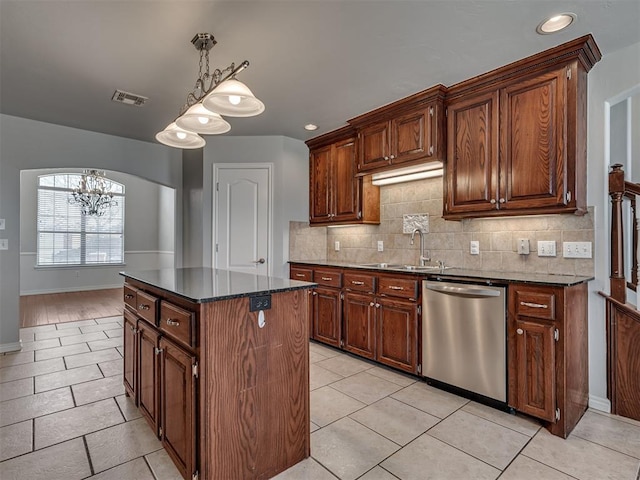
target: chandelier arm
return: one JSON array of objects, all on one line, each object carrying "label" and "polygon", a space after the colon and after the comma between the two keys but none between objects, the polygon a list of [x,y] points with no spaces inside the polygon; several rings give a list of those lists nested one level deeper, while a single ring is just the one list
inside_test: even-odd
[{"label": "chandelier arm", "polygon": [[[212,75],[214,80],[213,84],[205,92],[203,97],[207,95],[217,88],[220,84],[229,79],[233,77],[245,69],[249,66],[249,62],[246,60],[240,64],[236,67],[234,63],[229,66],[223,70],[216,69]],[[229,72],[229,73],[223,76],[224,72]]]}]

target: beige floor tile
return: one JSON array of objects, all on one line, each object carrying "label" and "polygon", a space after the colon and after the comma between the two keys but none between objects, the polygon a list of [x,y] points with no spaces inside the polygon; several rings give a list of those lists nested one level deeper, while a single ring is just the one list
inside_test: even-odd
[{"label": "beige floor tile", "polygon": [[28,363],[6,367],[0,369],[0,383],[46,374],[60,371],[65,369],[64,363],[62,359],[53,359],[44,361]]},{"label": "beige floor tile", "polygon": [[0,387],[0,401],[5,401],[34,394],[34,381],[32,377],[22,379],[4,383]]},{"label": "beige floor tile", "polygon": [[97,324],[107,324],[111,323],[122,322],[123,320],[123,316],[121,315],[116,315],[118,316],[103,317],[94,319]]},{"label": "beige floor tile", "polygon": [[319,426],[312,422],[310,422],[310,432],[312,433],[320,428]]},{"label": "beige floor tile", "polygon": [[68,369],[72,369],[84,366],[97,364],[101,362],[116,360],[121,359],[120,355],[115,348],[110,348],[110,349],[74,355],[65,357],[65,362]]},{"label": "beige floor tile", "polygon": [[115,399],[119,406],[122,413],[127,421],[134,420],[143,417],[139,410],[135,405],[132,399],[125,395],[121,395],[115,398]]},{"label": "beige floor tile", "polygon": [[620,421],[634,425],[640,427],[640,420],[635,420],[630,418],[612,414],[591,408],[587,410],[592,413],[600,415]]},{"label": "beige floor tile", "polygon": [[311,421],[321,427],[325,426],[366,406],[367,405],[327,386],[315,390],[310,393],[310,399]]},{"label": "beige floor tile", "polygon": [[72,322],[68,322],[60,323],[56,324],[56,328],[59,330],[73,328],[82,327],[80,326],[96,325],[96,322],[92,319],[89,319],[85,320],[81,320]]},{"label": "beige floor tile", "polygon": [[147,464],[143,458],[138,458],[123,464],[112,468],[96,475],[90,477],[86,480],[155,480]]},{"label": "beige floor tile", "polygon": [[399,449],[399,446],[349,418],[344,418],[316,432],[311,435],[311,449],[313,457],[330,471],[341,479],[349,480],[358,478],[377,464]]},{"label": "beige floor tile", "polygon": [[145,456],[150,468],[154,475],[156,480],[182,480],[182,476],[164,449],[162,449]]},{"label": "beige floor tile", "polygon": [[634,480],[640,466],[640,460],[590,442],[579,437],[571,435],[566,439],[554,436],[542,428],[525,448],[522,454],[562,472],[583,480],[592,479],[596,480],[603,479],[614,480],[619,479]]},{"label": "beige floor tile", "polygon": [[[0,462],[32,451],[32,444],[33,436],[31,419],[23,422],[7,426],[0,428]],[[2,466],[0,466],[0,474],[2,471]]]},{"label": "beige floor tile", "polygon": [[326,358],[330,358],[335,356],[344,355],[340,350],[314,342],[309,342],[309,348],[310,352],[315,352],[320,354],[326,357]]},{"label": "beige floor tile", "polygon": [[97,332],[102,332],[108,330],[120,329],[122,328],[119,323],[114,322],[109,323],[103,323],[101,324],[84,326],[80,327],[81,334],[85,334]]},{"label": "beige floor tile", "polygon": [[60,444],[6,461],[1,466],[2,480],[79,480],[88,477],[91,473],[86,453],[82,439],[76,439]]},{"label": "beige floor tile", "polygon": [[47,415],[35,419],[35,449],[39,449],[109,427],[122,423],[124,420],[116,403],[113,399],[105,400]]},{"label": "beige floor tile", "polygon": [[22,342],[22,351],[24,352],[57,347],[61,345],[61,340],[58,338],[54,338],[52,339],[42,340],[30,342]]},{"label": "beige floor tile", "polygon": [[71,345],[45,349],[43,350],[39,350],[35,352],[36,361],[40,361],[55,358],[61,358],[65,356],[82,353],[86,353],[90,351],[90,350],[86,343],[79,343]]},{"label": "beige floor tile", "polygon": [[500,473],[499,470],[424,433],[423,435],[381,463],[381,467],[403,480],[447,479],[458,480],[466,479],[481,480],[496,479]]},{"label": "beige floor tile", "polygon": [[394,398],[407,404],[424,411],[439,418],[445,418],[468,402],[468,400],[453,394],[432,387],[422,382],[418,382],[391,395]]},{"label": "beige floor tile", "polygon": [[82,405],[125,394],[122,375],[117,375],[75,385],[71,386],[76,405]]},{"label": "beige floor tile", "polygon": [[388,397],[350,415],[351,418],[400,445],[405,445],[438,423],[440,419],[392,398]]},{"label": "beige floor tile", "polygon": [[427,432],[428,434],[485,462],[503,471],[529,440],[529,436],[525,435],[464,411],[456,411]]},{"label": "beige floor tile", "polygon": [[59,389],[18,398],[0,403],[0,426],[4,426],[70,408],[74,407],[73,399],[69,388],[61,388]]},{"label": "beige floor tile", "polygon": [[636,426],[613,418],[587,411],[571,434],[584,439],[640,459],[640,426]]},{"label": "beige floor tile", "polygon": [[513,415],[479,403],[471,401],[465,405],[462,410],[483,418],[531,437],[541,428],[540,423],[531,418],[517,414]]},{"label": "beige floor tile", "polygon": [[316,362],[320,361],[325,360],[330,357],[327,357],[317,352],[313,351],[310,350],[309,355],[309,360],[310,364],[316,363]]},{"label": "beige floor tile", "polygon": [[34,362],[34,351],[29,351],[27,352],[6,353],[0,355],[0,368],[22,364]]},{"label": "beige floor tile", "polygon": [[324,467],[311,457],[306,459],[291,467],[273,478],[273,480],[336,480],[337,477],[324,468]]},{"label": "beige floor tile", "polygon": [[99,367],[105,377],[123,374],[123,359],[122,357],[119,359],[106,362],[102,362],[98,364]]},{"label": "beige floor tile", "polygon": [[117,349],[120,354],[120,355],[124,357],[124,351],[123,347],[117,347]]},{"label": "beige floor tile", "polygon": [[571,480],[575,477],[572,477],[523,455],[519,455],[501,475],[500,480]]},{"label": "beige floor tile", "polygon": [[97,365],[93,364],[82,367],[57,372],[35,377],[35,389],[36,393],[93,380],[103,377]]},{"label": "beige floor tile", "polygon": [[26,332],[20,331],[19,334],[19,339],[23,342],[31,342],[35,340],[35,333],[31,332]]},{"label": "beige floor tile", "polygon": [[376,466],[364,475],[359,478],[359,480],[397,480],[397,477],[396,477],[382,468],[378,466]]},{"label": "beige floor tile", "polygon": [[75,327],[76,328],[69,328],[61,330],[56,330],[40,332],[35,332],[35,339],[36,341],[63,337],[75,335],[82,333],[79,328]]},{"label": "beige floor tile", "polygon": [[371,368],[371,365],[363,361],[347,355],[342,355],[329,358],[316,363],[314,364],[345,377],[364,371]]},{"label": "beige floor tile", "polygon": [[390,382],[394,383],[403,387],[406,387],[416,382],[416,379],[407,375],[397,372],[391,370],[383,367],[376,366],[367,370],[366,369],[366,373],[382,378]]},{"label": "beige floor tile", "polygon": [[89,434],[85,436],[94,471],[98,473],[136,458],[156,451],[161,448],[161,444],[143,418],[135,420]]},{"label": "beige floor tile", "polygon": [[314,390],[340,380],[344,378],[344,377],[338,374],[328,370],[316,364],[310,364],[310,390]]},{"label": "beige floor tile", "polygon": [[379,377],[371,375],[366,372],[361,372],[334,383],[331,386],[337,390],[342,392],[366,404],[371,404],[401,389],[403,387],[385,380]]},{"label": "beige floor tile", "polygon": [[61,345],[69,345],[86,342],[92,341],[103,340],[107,338],[104,332],[101,331],[85,334],[76,335],[68,337],[64,337],[60,338]]},{"label": "beige floor tile", "polygon": [[124,333],[124,331],[122,327],[118,327],[120,328],[109,330],[105,330],[105,334],[110,338],[115,338],[122,337]]},{"label": "beige floor tile", "polygon": [[105,340],[100,340],[89,342],[87,343],[92,351],[97,351],[102,350],[119,347],[123,346],[123,337],[116,337],[114,338],[109,338]]},{"label": "beige floor tile", "polygon": [[32,327],[30,327],[20,328],[20,334],[24,333],[28,334],[30,333],[35,334],[36,332],[51,331],[56,330],[56,325],[52,324],[47,324],[49,325],[43,325]]}]

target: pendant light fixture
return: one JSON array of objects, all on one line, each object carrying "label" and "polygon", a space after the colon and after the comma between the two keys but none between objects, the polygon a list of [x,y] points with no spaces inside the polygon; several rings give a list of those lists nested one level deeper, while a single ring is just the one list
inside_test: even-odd
[{"label": "pendant light fixture", "polygon": [[195,48],[200,52],[199,73],[193,89],[187,96],[187,100],[181,109],[179,117],[162,131],[155,135],[159,142],[172,147],[188,149],[201,148],[207,142],[198,134],[220,134],[228,132],[232,126],[220,115],[242,117],[254,116],[263,112],[265,108],[264,104],[254,96],[250,89],[244,84],[236,79],[236,75],[248,67],[250,63],[246,60],[236,67],[234,63],[222,70],[216,69],[210,74],[209,65],[209,51],[217,43],[212,34],[206,33],[197,33],[191,41]]}]

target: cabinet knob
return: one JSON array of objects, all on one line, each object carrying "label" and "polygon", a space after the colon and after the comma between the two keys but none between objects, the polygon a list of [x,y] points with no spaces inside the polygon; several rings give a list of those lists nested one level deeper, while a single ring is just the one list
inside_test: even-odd
[{"label": "cabinet knob", "polygon": [[434,147],[432,144],[429,149],[429,154],[432,155],[434,154]]},{"label": "cabinet knob", "polygon": [[376,303],[375,306],[376,308],[380,308],[380,304],[378,303]]},{"label": "cabinet knob", "polygon": [[516,331],[518,335],[522,335],[523,333],[523,329],[519,328]]},{"label": "cabinet knob", "polygon": [[375,305],[375,303],[374,302],[370,302],[369,306],[372,307],[376,306]]},{"label": "cabinet knob", "polygon": [[492,204],[496,204],[496,200],[495,199],[491,199],[490,202]]},{"label": "cabinet knob", "polygon": [[140,309],[138,310],[148,310],[150,309],[149,305],[144,304],[140,304],[138,308]]},{"label": "cabinet knob", "polygon": [[389,157],[387,156],[382,157],[385,159],[383,160],[389,160]]},{"label": "cabinet knob", "polygon": [[134,298],[134,295],[130,294],[126,294],[125,297],[125,299],[130,299]]},{"label": "cabinet knob", "polygon": [[501,204],[505,203],[505,199],[504,198],[500,198],[499,200],[499,204],[500,202]]},{"label": "cabinet knob", "polygon": [[395,155],[391,154],[393,155],[390,155],[390,158],[391,160],[395,159]]}]

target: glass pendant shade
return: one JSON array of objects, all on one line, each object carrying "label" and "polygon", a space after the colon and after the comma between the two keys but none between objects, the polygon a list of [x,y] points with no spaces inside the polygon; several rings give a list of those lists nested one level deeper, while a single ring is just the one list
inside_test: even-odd
[{"label": "glass pendant shade", "polygon": [[205,108],[202,103],[197,103],[189,108],[186,112],[177,119],[175,123],[179,127],[194,132],[202,134],[222,134],[228,132],[231,128],[230,124],[218,114]]},{"label": "glass pendant shade", "polygon": [[221,83],[203,100],[203,104],[206,109],[216,112],[222,115],[237,117],[248,117],[258,115],[265,110],[265,106],[260,100],[256,98],[248,87],[240,81],[234,79],[230,79]]},{"label": "glass pendant shade", "polygon": [[162,131],[156,134],[156,139],[161,143],[173,147],[187,149],[194,149],[203,147],[206,143],[204,139],[194,132],[180,128],[174,121]]}]

